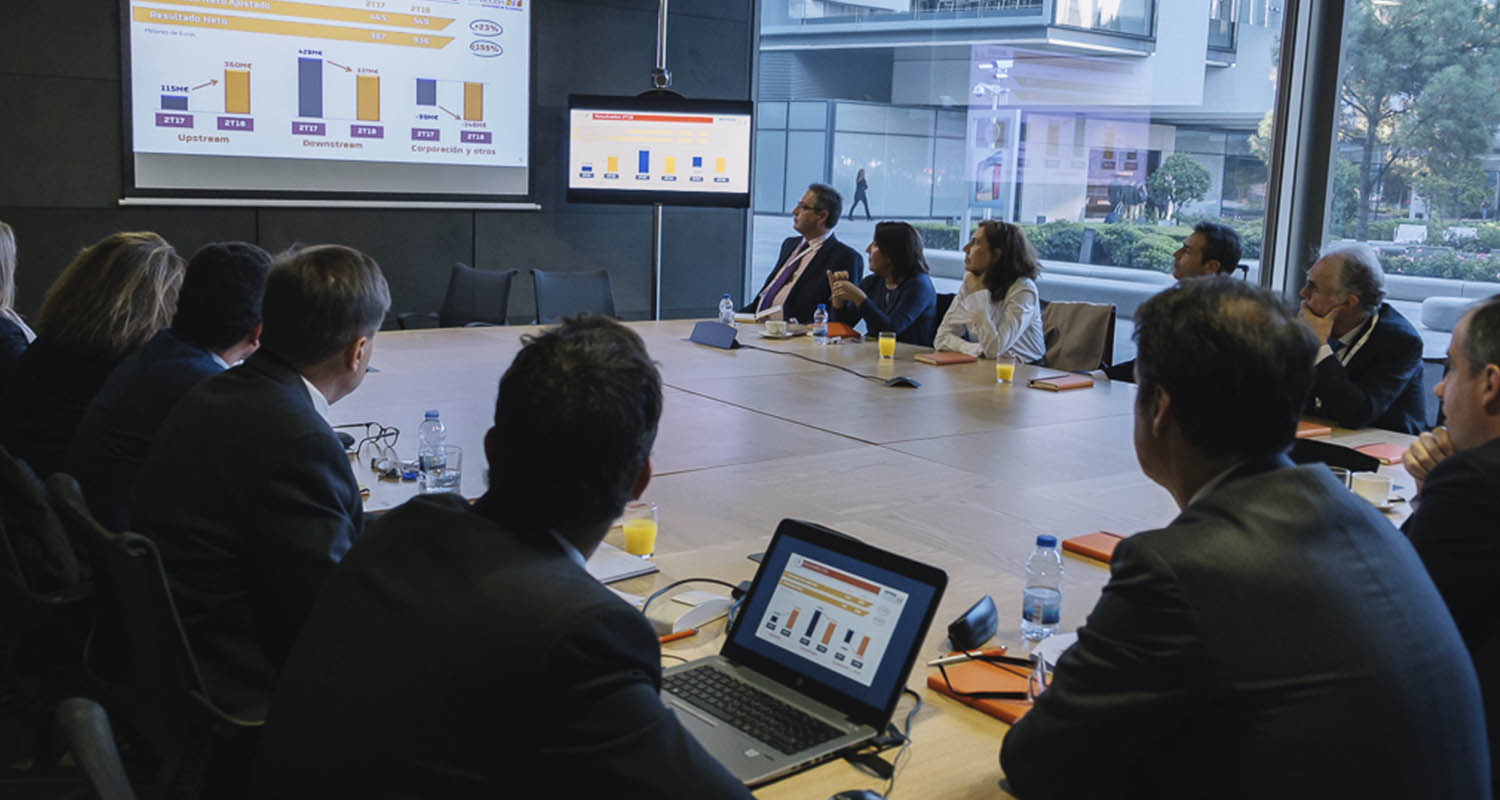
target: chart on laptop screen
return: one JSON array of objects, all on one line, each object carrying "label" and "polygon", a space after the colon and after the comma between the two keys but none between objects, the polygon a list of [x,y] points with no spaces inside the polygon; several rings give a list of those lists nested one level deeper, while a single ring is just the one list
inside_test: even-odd
[{"label": "chart on laptop screen", "polygon": [[909,597],[907,593],[876,583],[793,551],[757,628],[756,637],[870,687]]}]

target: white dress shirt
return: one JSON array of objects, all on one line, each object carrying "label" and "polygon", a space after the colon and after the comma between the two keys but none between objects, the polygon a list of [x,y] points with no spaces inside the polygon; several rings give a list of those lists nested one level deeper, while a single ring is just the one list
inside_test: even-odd
[{"label": "white dress shirt", "polygon": [[[810,240],[803,239],[807,246],[793,259],[789,259],[787,263],[782,266],[782,271],[789,269],[794,270],[791,277],[787,279],[769,303],[764,304],[765,309],[784,305],[790,293],[807,266],[815,256],[821,246],[832,234],[831,228],[818,237]],[[784,319],[784,314],[779,313],[773,318]],[[810,320],[799,320],[804,323],[810,323]]]},{"label": "white dress shirt", "polygon": [[1016,358],[1026,362],[1039,361],[1045,354],[1045,343],[1042,330],[1039,297],[1035,283],[1031,279],[1019,278],[1012,282],[1003,298],[993,301],[989,289],[970,292],[962,287],[938,327],[934,342],[936,350],[954,351],[985,358]]}]

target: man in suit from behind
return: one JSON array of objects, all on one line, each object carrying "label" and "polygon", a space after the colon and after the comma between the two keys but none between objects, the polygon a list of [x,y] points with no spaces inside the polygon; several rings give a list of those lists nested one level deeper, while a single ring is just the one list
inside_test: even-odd
[{"label": "man in suit from behind", "polygon": [[362,500],[345,449],[325,418],[329,406],[355,390],[363,380],[373,352],[375,334],[391,302],[386,282],[375,260],[346,246],[320,245],[284,255],[271,267],[264,293],[262,347],[243,364],[201,382],[178,403],[164,423],[141,472],[130,514],[134,525],[157,543],[184,626],[214,700],[233,710],[265,702],[294,639],[325,578],[362,530]]},{"label": "man in suit from behind", "polygon": [[628,501],[641,495],[651,478],[650,455],[663,403],[659,374],[638,335],[611,319],[582,315],[527,341],[500,381],[493,426],[485,437],[490,490],[471,507],[453,494],[419,496],[376,521],[330,577],[292,653],[272,702],[261,741],[254,795],[262,797],[558,797],[749,798],[745,788],[704,751],[659,699],[661,672],[657,635],[642,615],[589,575],[584,566]]},{"label": "man in suit from behind", "polygon": [[262,299],[271,256],[260,247],[242,241],[208,244],[194,254],[188,265],[171,326],[156,333],[153,338],[117,366],[91,403],[75,434],[67,456],[68,472],[79,481],[94,517],[113,532],[129,529],[129,498],[156,433],[175,404],[197,383],[245,359],[259,347]]},{"label": "man in suit from behind", "polygon": [[838,272],[847,272],[846,279],[857,284],[862,276],[863,259],[855,250],[837,240],[833,233],[841,214],[842,198],[831,186],[815,183],[810,185],[793,211],[793,226],[799,235],[787,238],[782,244],[776,265],[758,295],[740,311],[754,314],[780,305],[781,313],[769,317],[810,323],[817,305],[831,303],[831,285],[827,275]]},{"label": "man in suit from behind", "polygon": [[1052,683],[1004,740],[1001,759],[1013,792],[1021,799],[1105,797],[1175,798],[1490,797],[1490,774],[1478,683],[1454,623],[1416,554],[1381,514],[1334,479],[1322,464],[1294,466],[1286,457],[1309,386],[1318,343],[1279,298],[1239,280],[1218,275],[1184,282],[1148,300],[1137,312],[1135,336],[1138,347],[1134,434],[1137,457],[1145,474],[1172,494],[1182,511],[1168,526],[1125,538],[1113,553],[1109,580],[1073,646],[1059,658]]},{"label": "man in suit from behind", "polygon": [[1319,341],[1314,385],[1305,414],[1329,418],[1345,428],[1376,427],[1415,435],[1427,426],[1422,381],[1422,340],[1412,324],[1384,300],[1383,271],[1374,250],[1362,244],[1341,246],[1324,254],[1310,269],[1300,295],[1303,300],[1300,316]]},{"label": "man in suit from behind", "polygon": [[1421,488],[1413,512],[1402,527],[1420,555],[1453,616],[1478,673],[1487,718],[1492,770],[1500,760],[1500,609],[1500,583],[1494,578],[1494,566],[1500,559],[1500,298],[1498,294],[1470,309],[1454,329],[1448,353],[1448,372],[1434,390],[1445,411],[1447,426],[1419,436],[1404,455],[1405,466]]}]

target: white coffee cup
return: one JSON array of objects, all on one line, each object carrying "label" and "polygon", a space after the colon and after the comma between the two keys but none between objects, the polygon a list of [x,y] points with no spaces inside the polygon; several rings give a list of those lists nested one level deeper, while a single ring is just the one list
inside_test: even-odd
[{"label": "white coffee cup", "polygon": [[766,320],[764,324],[766,333],[775,336],[782,336],[786,335],[788,327],[788,323],[784,320]]},{"label": "white coffee cup", "polygon": [[1378,507],[1388,506],[1391,487],[1391,480],[1389,476],[1373,472],[1357,472],[1352,475],[1351,482],[1351,488],[1353,492]]}]

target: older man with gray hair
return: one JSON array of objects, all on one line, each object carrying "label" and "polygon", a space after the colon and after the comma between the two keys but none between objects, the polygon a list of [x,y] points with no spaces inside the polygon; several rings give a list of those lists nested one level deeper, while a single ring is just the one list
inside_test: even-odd
[{"label": "older man with gray hair", "polygon": [[1300,294],[1302,299],[1301,318],[1321,343],[1316,358],[1315,381],[1306,412],[1311,415],[1328,418],[1347,428],[1376,427],[1406,433],[1419,433],[1425,426],[1426,417],[1422,385],[1422,340],[1412,325],[1384,299],[1384,274],[1375,253],[1368,245],[1356,244],[1330,249],[1312,266]]}]

